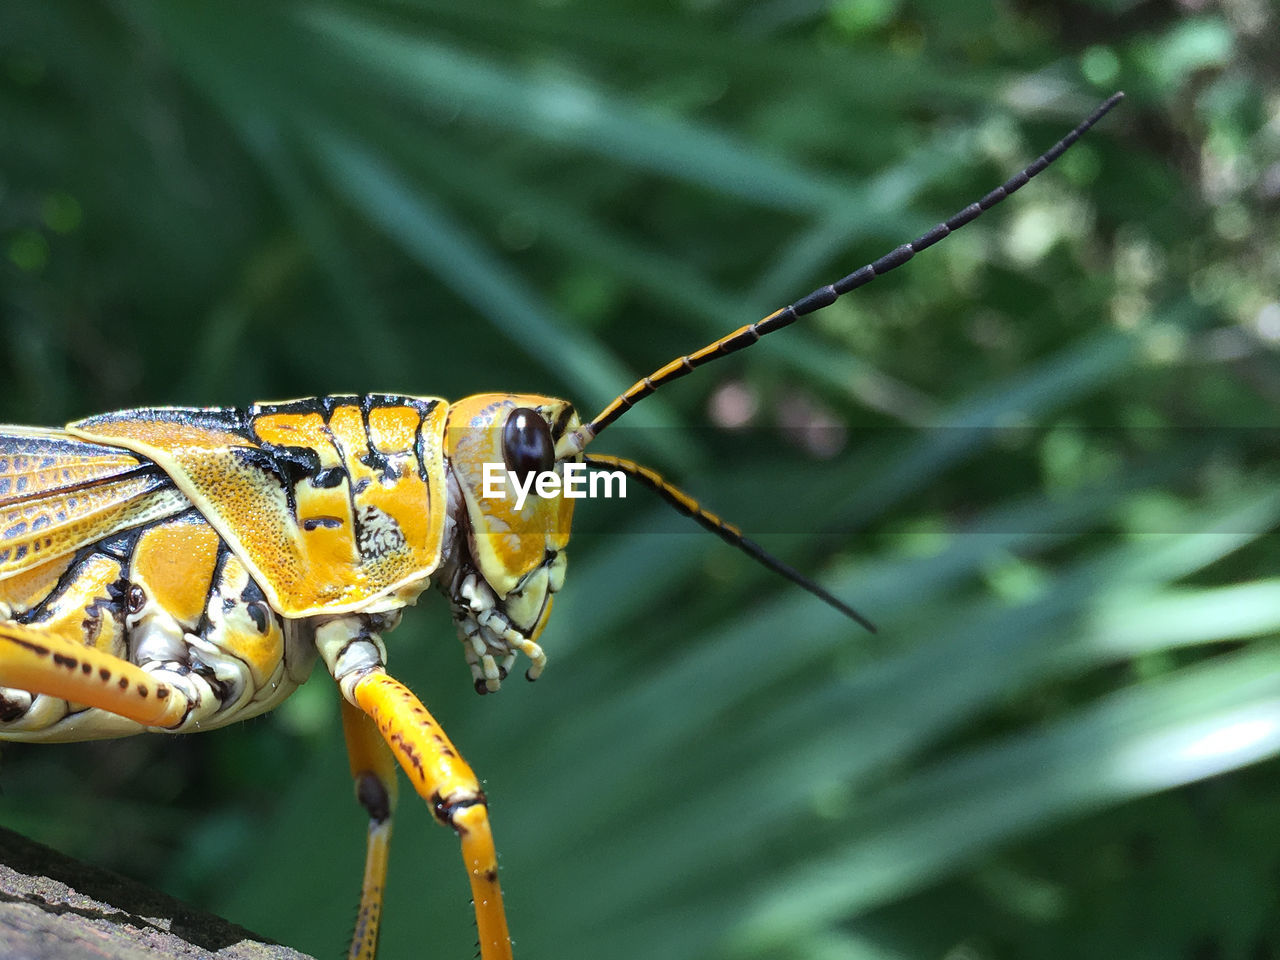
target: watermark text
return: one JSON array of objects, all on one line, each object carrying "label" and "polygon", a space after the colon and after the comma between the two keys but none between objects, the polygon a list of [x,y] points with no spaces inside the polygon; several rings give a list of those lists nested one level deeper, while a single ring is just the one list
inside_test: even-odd
[{"label": "watermark text", "polygon": [[522,509],[531,491],[539,497],[547,500],[558,495],[570,499],[626,497],[626,474],[621,471],[590,471],[586,463],[569,461],[562,465],[563,475],[555,470],[526,472],[522,479],[514,472],[505,469],[503,464],[489,462],[483,463],[483,481],[481,496],[486,499],[506,499],[508,483],[515,492],[515,509]]}]

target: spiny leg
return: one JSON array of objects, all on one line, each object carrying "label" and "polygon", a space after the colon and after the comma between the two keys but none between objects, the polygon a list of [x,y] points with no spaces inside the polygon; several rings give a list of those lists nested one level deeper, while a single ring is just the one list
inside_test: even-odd
[{"label": "spiny leg", "polygon": [[377,950],[393,816],[397,795],[395,759],[370,718],[343,698],[342,703],[343,725],[351,769],[356,788],[356,797],[369,815],[366,861],[356,922],[347,960],[373,960]]},{"label": "spiny leg", "polygon": [[498,878],[497,861],[484,793],[470,767],[460,756],[433,717],[410,690],[379,669],[365,673],[352,685],[352,694],[359,707],[370,718],[419,793],[430,805],[435,818],[458,833],[474,901],[481,960],[511,960],[512,952]]},{"label": "spiny leg", "polygon": [[49,632],[13,622],[0,623],[0,685],[53,696],[67,701],[101,709],[151,727],[173,728],[180,725],[190,709],[190,702],[183,692],[135,665],[114,655]]}]

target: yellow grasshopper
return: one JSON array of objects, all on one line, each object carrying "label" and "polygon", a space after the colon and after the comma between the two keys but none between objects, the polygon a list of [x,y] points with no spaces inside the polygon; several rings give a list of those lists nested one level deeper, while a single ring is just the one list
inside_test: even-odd
[{"label": "yellow grasshopper", "polygon": [[[538,641],[564,579],[573,500],[532,481],[591,468],[622,472],[774,571],[805,588],[871,630],[870,622],[652,471],[628,460],[584,453],[596,436],[656,389],[793,322],[897,267],[1000,202],[1052,163],[1121,99],[1118,92],[1041,157],[1001,186],[921,236],[828,286],[659,369],[637,382],[585,423],[566,400],[527,394],[481,394],[458,401],[389,395],[332,396],[235,408],[148,408],[99,415],[56,429],[0,426],[0,740],[65,741],[212,729],[271,710],[297,688],[319,655],[340,689],[344,727],[357,798],[369,816],[367,858],[351,959],[375,956],[399,764],[436,818],[457,833],[473,894],[481,960],[505,960],[512,955],[485,795],[469,766],[419,699],[387,672],[384,636],[432,581],[446,594],[477,692],[496,692],[521,653],[533,681],[547,661]],[[506,483],[524,496],[494,496],[489,485],[495,465]]]}]

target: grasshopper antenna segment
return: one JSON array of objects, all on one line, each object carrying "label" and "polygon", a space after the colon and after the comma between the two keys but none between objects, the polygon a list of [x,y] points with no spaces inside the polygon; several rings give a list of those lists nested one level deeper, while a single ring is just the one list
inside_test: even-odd
[{"label": "grasshopper antenna segment", "polygon": [[628,459],[601,455],[586,455],[585,462],[592,467],[605,470],[620,470],[650,489],[680,513],[688,516],[726,542],[745,553],[770,570],[798,585],[873,633],[878,632],[874,623],[812,580],[768,552],[754,541],[744,536],[739,529],[705,508],[696,500],[669,482],[657,472]]},{"label": "grasshopper antenna segment", "polygon": [[733,332],[690,354],[675,359],[638,381],[611,402],[591,420],[563,438],[557,448],[557,459],[578,454],[600,433],[636,404],[666,384],[690,373],[698,367],[752,345],[763,337],[831,304],[840,297],[905,264],[916,254],[935,244],[1001,202],[1022,187],[1061,156],[1125,96],[1118,91],[1101,104],[1085,119],[1051,148],[1006,182],[909,243],[903,244],[834,283],[823,286],[797,301]]}]

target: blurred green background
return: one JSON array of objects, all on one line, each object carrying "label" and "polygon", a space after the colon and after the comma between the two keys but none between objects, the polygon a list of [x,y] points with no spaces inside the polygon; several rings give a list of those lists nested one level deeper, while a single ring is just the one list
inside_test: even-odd
[{"label": "blurred green background", "polygon": [[[646,3],[637,0],[53,3],[5,0],[0,18],[0,420],[50,425],[113,408],[162,404],[222,405],[334,392],[392,391],[452,397],[494,388],[566,395],[590,414],[639,375],[860,265],[976,198],[1041,152],[1115,88],[1129,98],[1050,173],[951,240],[816,317],[671,387],[603,436],[598,447],[655,465],[879,622],[874,638],[644,497],[581,506],[568,583],[544,641],[552,662],[543,680],[477,699],[441,598],[431,593],[389,639],[392,669],[430,704],[487,784],[518,957],[881,959],[1102,958],[1280,958],[1280,598],[1275,404],[1280,397],[1280,81],[1276,7],[1266,2],[884,0]],[[110,865],[322,958],[341,954],[353,915],[365,823],[351,796],[331,681],[320,675],[275,714],[206,736],[53,747],[4,746],[2,822],[99,864]],[[455,841],[407,794],[397,827],[383,957],[468,957],[475,934]]]}]

